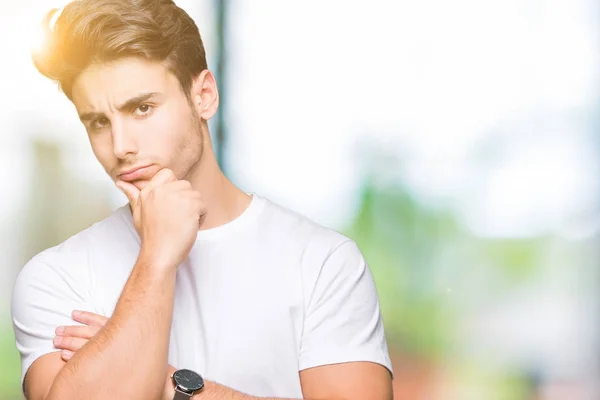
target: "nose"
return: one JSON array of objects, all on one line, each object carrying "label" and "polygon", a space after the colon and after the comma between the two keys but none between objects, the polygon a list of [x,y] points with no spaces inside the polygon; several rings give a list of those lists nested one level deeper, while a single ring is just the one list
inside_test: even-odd
[{"label": "nose", "polygon": [[127,131],[124,127],[122,122],[118,121],[114,121],[112,124],[112,133],[113,151],[115,156],[120,159],[125,159],[133,155],[137,154],[137,147],[132,133]]}]

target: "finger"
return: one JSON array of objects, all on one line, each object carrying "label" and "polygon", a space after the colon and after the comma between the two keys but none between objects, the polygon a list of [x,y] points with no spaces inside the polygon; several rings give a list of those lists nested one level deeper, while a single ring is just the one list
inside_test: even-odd
[{"label": "finger", "polygon": [[115,184],[127,197],[132,207],[135,207],[140,193],[139,189],[134,185],[128,182],[118,180]]},{"label": "finger", "polygon": [[85,311],[75,310],[72,314],[73,319],[78,322],[91,326],[104,326],[108,320],[108,318],[104,316],[90,312]]},{"label": "finger", "polygon": [[144,187],[143,192],[148,192],[152,190],[157,187],[164,185],[168,183],[178,181],[173,171],[167,168],[163,168],[154,175],[148,184]]},{"label": "finger", "polygon": [[95,335],[101,328],[101,326],[95,326],[97,325],[91,326],[84,325],[82,326],[61,326],[56,329],[56,335],[66,337],[76,337],[85,339],[89,339]]},{"label": "finger", "polygon": [[82,326],[60,326],[56,328],[55,333],[56,336],[67,337],[76,337],[85,339],[89,339],[94,335],[94,331],[100,328],[92,327],[85,325]]},{"label": "finger", "polygon": [[67,361],[71,359],[74,354],[74,352],[67,350],[62,350],[61,353],[61,358],[65,361]]},{"label": "finger", "polygon": [[54,346],[59,349],[64,350],[69,350],[75,352],[85,345],[89,340],[80,338],[74,337],[56,336],[53,341]]}]

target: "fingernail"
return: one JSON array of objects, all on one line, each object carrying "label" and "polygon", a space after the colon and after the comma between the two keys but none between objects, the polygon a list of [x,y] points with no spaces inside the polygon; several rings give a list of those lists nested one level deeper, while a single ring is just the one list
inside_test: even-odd
[{"label": "fingernail", "polygon": [[72,357],[72,353],[68,351],[63,350],[62,353],[62,357],[66,359],[70,359]]},{"label": "fingernail", "polygon": [[82,312],[77,310],[74,310],[72,314],[74,315],[72,316],[78,316],[82,314]]},{"label": "fingernail", "polygon": [[62,338],[58,336],[54,338],[53,343],[56,345],[60,344],[62,339],[60,339]]},{"label": "fingernail", "polygon": [[56,334],[60,335],[61,334],[64,332],[65,328],[62,326],[60,326],[56,328]]}]

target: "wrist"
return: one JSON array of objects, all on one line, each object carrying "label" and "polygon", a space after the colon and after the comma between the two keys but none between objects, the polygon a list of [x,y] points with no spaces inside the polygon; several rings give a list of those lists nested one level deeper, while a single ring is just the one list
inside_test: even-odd
[{"label": "wrist", "polygon": [[168,259],[168,257],[164,257],[159,254],[155,251],[153,251],[143,245],[142,246],[138,258],[138,264],[147,269],[161,271],[172,271],[176,270],[177,263]]},{"label": "wrist", "polygon": [[169,365],[167,383],[165,387],[164,396],[164,400],[184,400],[182,399],[193,400],[203,398],[201,394],[205,392],[206,390],[207,383],[200,374],[192,370],[186,369],[176,369]]},{"label": "wrist", "polygon": [[175,395],[175,390],[172,376],[173,374],[176,370],[177,369],[170,365],[168,365],[167,377],[164,390],[163,396],[163,400],[173,400],[173,399]]}]

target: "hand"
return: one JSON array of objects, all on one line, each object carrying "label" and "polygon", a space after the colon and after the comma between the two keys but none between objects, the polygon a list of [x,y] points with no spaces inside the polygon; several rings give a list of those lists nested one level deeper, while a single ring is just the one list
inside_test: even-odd
[{"label": "hand", "polygon": [[63,326],[58,327],[55,332],[57,336],[55,337],[53,342],[55,347],[61,349],[61,356],[64,361],[71,359],[75,352],[85,345],[107,322],[109,318],[89,312],[75,311],[71,314],[74,320],[85,325]]},{"label": "hand", "polygon": [[[56,329],[56,335],[54,341],[54,345],[61,350],[61,357],[67,363],[79,349],[89,341],[107,322],[108,318],[94,313],[82,311],[75,311],[71,314],[74,320],[85,325],[67,326],[61,326]],[[170,365],[167,365],[168,374],[163,392],[162,398],[166,400],[173,400],[174,392],[171,376],[176,369]]]},{"label": "hand", "polygon": [[117,187],[124,192],[130,202],[135,227],[141,237],[142,247],[140,254],[148,257],[151,264],[156,264],[166,267],[176,267],[187,257],[195,241],[199,227],[200,219],[206,212],[205,207],[198,192],[192,189],[191,184],[185,180],[177,180],[173,172],[166,168],[159,171],[141,191],[131,183],[120,181],[116,182]]}]

